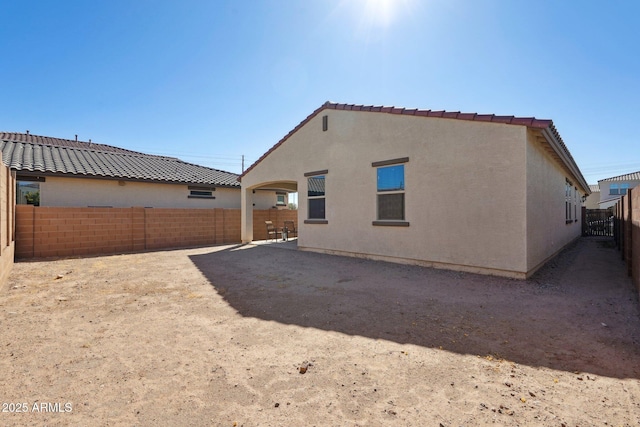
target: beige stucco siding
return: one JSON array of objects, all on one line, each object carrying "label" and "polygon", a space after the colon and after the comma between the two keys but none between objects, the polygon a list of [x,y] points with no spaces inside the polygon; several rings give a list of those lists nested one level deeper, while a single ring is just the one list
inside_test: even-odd
[{"label": "beige stucco siding", "polygon": [[[581,204],[580,197],[586,192],[568,172],[561,168],[560,164],[545,151],[541,143],[537,141],[533,131],[528,132],[526,176],[527,180],[527,271],[531,272],[537,268],[550,257],[581,235]],[[578,193],[577,210],[571,205],[571,218],[578,221],[566,223],[565,200],[565,185],[567,178],[572,184],[572,188],[578,187]]]},{"label": "beige stucco siding", "polygon": [[[127,207],[136,206],[166,208],[225,208],[240,209],[240,189],[218,187],[213,193],[214,199],[207,199],[189,198],[189,189],[187,184],[170,184],[78,178],[56,177],[48,176],[45,182],[40,182],[40,198],[41,206],[75,207],[96,206]],[[275,192],[260,192],[255,199],[256,209],[266,209],[276,205]]]},{"label": "beige stucco siding", "polygon": [[598,191],[596,192],[592,192],[587,198],[584,204],[584,206],[588,209],[601,209],[600,204],[599,206],[600,198],[600,192]]},{"label": "beige stucco siding", "polygon": [[[470,270],[479,269],[513,272],[526,272],[525,212],[526,202],[525,181],[526,127],[490,123],[344,111],[323,111],[295,133],[246,175],[241,182],[245,188],[276,180],[298,181],[299,199],[299,247],[318,250],[384,258]],[[371,162],[409,157],[405,167],[405,203],[407,227],[372,226],[376,219],[376,169]],[[304,224],[307,215],[307,180],[304,173],[328,169],[326,176],[326,224]],[[322,115],[328,115],[328,131],[322,131]]]}]

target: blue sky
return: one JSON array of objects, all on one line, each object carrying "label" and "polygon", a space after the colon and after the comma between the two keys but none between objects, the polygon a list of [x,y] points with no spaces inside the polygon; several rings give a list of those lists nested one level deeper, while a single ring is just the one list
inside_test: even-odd
[{"label": "blue sky", "polygon": [[243,154],[247,167],[325,101],[522,116],[552,119],[589,183],[608,177],[640,170],[638,119],[640,100],[640,1],[482,0],[374,0],[172,1],[122,0],[35,1],[1,1],[0,49],[4,58],[0,73],[3,101],[0,105],[0,131],[22,132],[55,137],[93,141],[151,153],[177,156],[184,160],[239,173]]}]

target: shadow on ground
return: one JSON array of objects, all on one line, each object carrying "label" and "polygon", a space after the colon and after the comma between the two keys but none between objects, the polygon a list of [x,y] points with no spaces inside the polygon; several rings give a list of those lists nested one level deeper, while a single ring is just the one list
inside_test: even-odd
[{"label": "shadow on ground", "polygon": [[637,295],[625,273],[618,252],[604,241],[584,238],[563,252],[529,280],[523,281],[282,249],[274,247],[248,245],[191,257],[192,261],[227,302],[242,316],[359,336],[492,358],[501,358],[522,364],[622,378],[640,378],[640,320]]}]

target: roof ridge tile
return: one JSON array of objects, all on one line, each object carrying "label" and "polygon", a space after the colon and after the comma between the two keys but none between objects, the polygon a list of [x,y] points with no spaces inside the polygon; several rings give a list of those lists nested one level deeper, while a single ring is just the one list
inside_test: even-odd
[{"label": "roof ridge tile", "polygon": [[3,132],[0,136],[0,150],[3,154],[2,161],[11,169],[74,176],[97,176],[115,179],[146,180],[158,182],[194,184],[234,187],[239,187],[238,174],[182,161],[178,158],[148,155],[142,153],[122,151],[105,151],[69,146],[59,146],[23,141],[9,141]]}]

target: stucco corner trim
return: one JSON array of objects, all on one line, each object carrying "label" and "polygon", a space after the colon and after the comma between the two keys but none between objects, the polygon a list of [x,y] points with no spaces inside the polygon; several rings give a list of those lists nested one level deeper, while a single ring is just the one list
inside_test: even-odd
[{"label": "stucco corner trim", "polygon": [[304,224],[328,224],[328,220],[316,219],[306,219],[308,220],[304,220]]},{"label": "stucco corner trim", "polygon": [[409,227],[410,223],[406,221],[373,221],[372,224],[374,226],[388,226],[405,227]]}]

